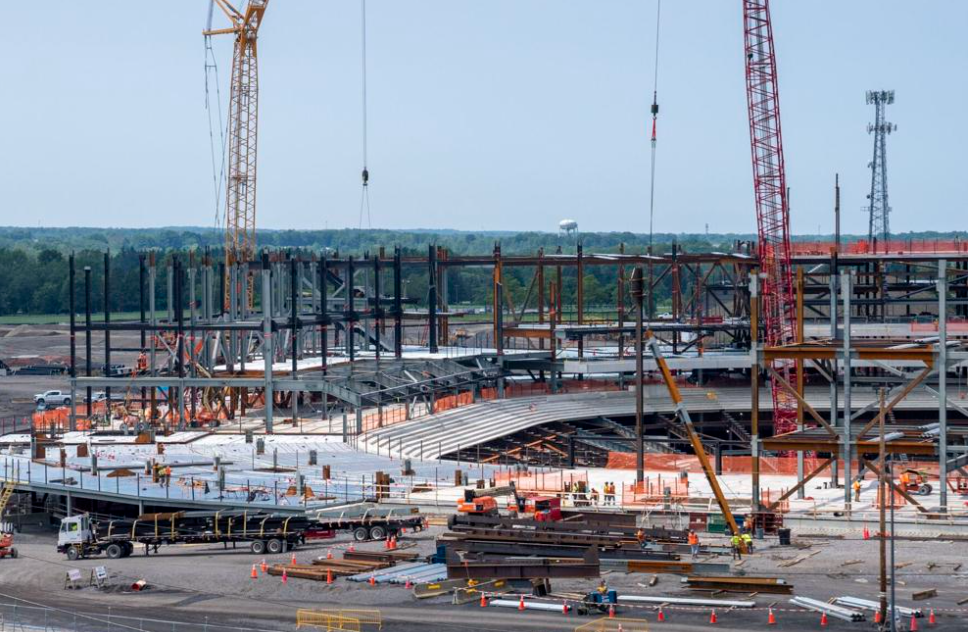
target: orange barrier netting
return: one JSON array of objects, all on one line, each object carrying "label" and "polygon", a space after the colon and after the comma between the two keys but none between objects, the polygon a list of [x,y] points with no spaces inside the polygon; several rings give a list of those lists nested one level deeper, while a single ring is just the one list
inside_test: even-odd
[{"label": "orange barrier netting", "polygon": [[[909,253],[961,253],[968,252],[968,242],[960,239],[911,239],[909,240],[889,240],[885,242],[879,241],[876,245],[876,253],[900,254]],[[791,243],[791,254],[796,255],[820,255],[827,256],[835,247],[834,242],[802,242],[796,241]],[[855,242],[842,244],[840,248],[840,254],[871,254],[875,252],[874,245],[866,240],[860,240]]]},{"label": "orange barrier netting", "polygon": [[571,472],[567,473],[557,472],[527,472],[501,471],[494,474],[494,481],[497,486],[505,486],[513,482],[517,490],[557,493],[567,491],[564,487],[579,483],[587,486],[587,473],[581,472]]},{"label": "orange barrier netting", "polygon": [[[645,469],[651,471],[691,472],[701,473],[702,469],[697,456],[678,454],[645,454]],[[783,475],[795,475],[797,471],[797,461],[795,457],[760,457],[760,472],[764,475],[778,474]],[[743,456],[723,456],[722,461],[722,472],[730,474],[742,473],[747,474],[752,472],[752,458]],[[624,452],[610,452],[606,467],[612,469],[635,469],[635,454]],[[804,471],[811,472],[825,460],[812,457],[804,457]]]}]

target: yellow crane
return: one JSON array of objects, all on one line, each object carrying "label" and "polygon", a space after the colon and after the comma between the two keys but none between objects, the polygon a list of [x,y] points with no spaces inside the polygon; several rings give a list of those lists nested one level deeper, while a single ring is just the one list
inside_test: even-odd
[{"label": "yellow crane", "polygon": [[[229,283],[231,266],[237,262],[246,262],[254,259],[256,239],[256,197],[258,106],[258,69],[257,38],[269,0],[249,0],[242,13],[226,0],[212,0],[231,22],[230,28],[208,29],[203,32],[206,36],[230,34],[235,36],[229,103],[228,129],[226,142],[228,155],[226,186],[225,242],[226,272],[226,304],[230,295]],[[251,282],[249,278],[248,301],[252,301]]]}]

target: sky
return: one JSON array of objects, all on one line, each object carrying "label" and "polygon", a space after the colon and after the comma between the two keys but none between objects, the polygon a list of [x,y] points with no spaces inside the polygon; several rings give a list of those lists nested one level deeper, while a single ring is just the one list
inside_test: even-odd
[{"label": "sky", "polygon": [[[649,231],[649,125],[656,38],[656,0],[367,0],[369,221],[363,227],[555,231],[561,218],[575,219],[581,231]],[[203,36],[209,0],[10,3],[4,10],[0,113],[0,226],[214,226],[216,210],[206,108]],[[887,118],[898,125],[887,147],[892,231],[965,229],[968,74],[968,1],[773,0],[773,15],[793,233],[832,232],[834,173],[841,174],[844,233],[866,233],[872,139],[865,129],[874,115],[864,96],[868,89],[895,89],[896,99]],[[257,226],[309,229],[360,227],[362,148],[361,0],[270,0],[259,38],[260,85]],[[658,232],[755,232],[740,0],[666,0],[662,6],[659,40],[659,113],[654,224]],[[224,35],[214,41],[223,109],[227,107],[232,38]]]}]

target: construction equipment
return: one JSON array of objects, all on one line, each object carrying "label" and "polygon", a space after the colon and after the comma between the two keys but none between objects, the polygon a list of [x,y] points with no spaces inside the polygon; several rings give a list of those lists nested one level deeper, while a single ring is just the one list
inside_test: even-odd
[{"label": "construction equipment", "polygon": [[561,499],[558,497],[538,495],[530,496],[516,495],[508,504],[508,508],[512,513],[525,514],[532,514],[535,521],[558,521],[562,519],[561,504]]},{"label": "construction equipment", "polygon": [[[746,81],[758,235],[758,253],[762,278],[762,308],[767,346],[778,346],[796,341],[796,317],[790,242],[789,206],[780,120],[777,74],[769,0],[744,0],[743,5],[746,63]],[[774,377],[772,381],[774,435],[794,431],[797,426],[797,401]],[[796,384],[796,364],[789,360],[775,360],[772,368],[790,384]]]},{"label": "construction equipment", "polygon": [[13,547],[14,538],[12,528],[8,528],[8,526],[4,525],[2,533],[0,533],[0,558],[10,557],[13,558],[18,558],[18,553],[17,549]]},{"label": "construction equipment", "polygon": [[618,596],[616,590],[593,590],[584,595],[577,607],[576,610],[579,615],[585,615],[597,613],[608,614],[610,609],[614,611],[617,607],[618,601]]},{"label": "construction equipment", "polygon": [[932,492],[933,487],[930,483],[926,482],[927,474],[922,471],[911,469],[906,469],[899,475],[899,482],[901,489],[907,492],[921,496],[927,496]]},{"label": "construction equipment", "polygon": [[[676,415],[685,428],[691,444],[709,483],[721,511],[733,535],[738,535],[740,531],[732,512],[719,484],[718,480],[693,424],[687,408],[684,404],[682,397],[656,339],[651,331],[647,331],[645,344],[649,349],[663,378],[671,398],[676,407]],[[741,548],[744,553],[746,548],[741,542]]]},{"label": "construction equipment", "polygon": [[[231,288],[231,272],[233,264],[249,262],[254,259],[256,240],[256,161],[258,122],[258,72],[257,35],[269,0],[249,0],[242,13],[225,0],[213,0],[232,23],[229,28],[205,30],[203,35],[231,34],[235,36],[229,106],[227,147],[228,151],[228,174],[226,187],[225,246],[226,268],[225,301],[227,307],[231,295],[241,296],[242,279],[236,279],[237,288]],[[252,278],[245,280],[248,288],[248,301],[252,301]]]},{"label": "construction equipment", "polygon": [[496,516],[499,514],[497,502],[493,496],[478,496],[473,489],[468,489],[464,491],[464,499],[458,500],[457,507],[457,512],[473,515]]}]

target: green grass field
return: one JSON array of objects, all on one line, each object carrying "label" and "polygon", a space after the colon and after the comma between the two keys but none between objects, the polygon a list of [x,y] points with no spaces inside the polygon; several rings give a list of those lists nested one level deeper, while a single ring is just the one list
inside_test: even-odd
[{"label": "green grass field", "polygon": [[[65,324],[69,323],[69,314],[19,314],[13,315],[0,316],[0,325],[16,325],[27,324],[36,325]],[[140,312],[111,312],[111,321],[136,320],[140,318]],[[92,313],[92,321],[103,321],[103,313]],[[82,323],[84,319],[84,314],[79,314],[77,318],[78,322]],[[165,316],[165,312],[158,312],[159,317]]]}]

